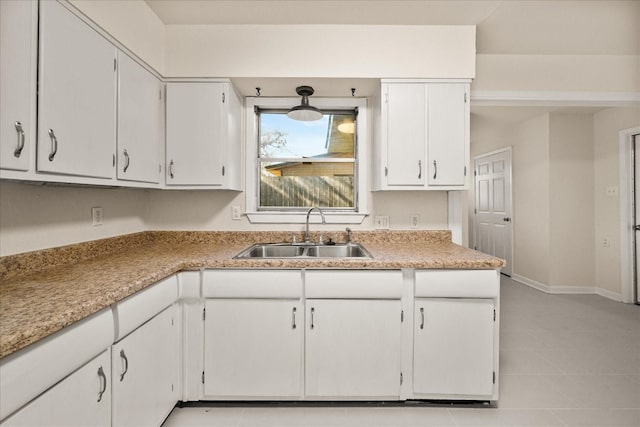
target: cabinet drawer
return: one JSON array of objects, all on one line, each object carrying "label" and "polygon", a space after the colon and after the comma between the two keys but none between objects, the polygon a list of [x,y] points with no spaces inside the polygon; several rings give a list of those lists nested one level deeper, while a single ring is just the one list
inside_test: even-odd
[{"label": "cabinet drawer", "polygon": [[178,297],[178,288],[176,275],[174,275],[146,288],[139,292],[114,305],[114,314],[116,321],[116,332],[115,341],[118,341],[148,320],[176,301]]},{"label": "cabinet drawer", "polygon": [[113,316],[110,309],[105,309],[42,340],[2,359],[0,363],[0,419],[2,419],[33,399],[54,384],[90,360],[110,346],[113,341]]},{"label": "cabinet drawer", "polygon": [[415,276],[416,287],[415,292],[416,297],[487,298],[494,298],[498,296],[499,292],[499,272],[496,270],[425,270],[421,271],[416,271]]},{"label": "cabinet drawer", "polygon": [[305,290],[307,298],[327,298],[356,299],[398,299],[402,297],[402,274],[400,270],[362,270],[358,271],[342,270],[331,270],[327,271],[313,270],[306,270],[305,275]]},{"label": "cabinet drawer", "polygon": [[302,298],[302,279],[301,270],[210,270],[204,272],[203,285],[203,297],[208,298],[216,297],[222,298]]}]

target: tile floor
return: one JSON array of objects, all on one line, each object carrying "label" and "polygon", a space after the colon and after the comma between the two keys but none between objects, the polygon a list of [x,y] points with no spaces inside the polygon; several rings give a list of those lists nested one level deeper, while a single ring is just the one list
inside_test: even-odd
[{"label": "tile floor", "polygon": [[428,405],[361,405],[353,404],[330,406],[268,405],[191,407],[175,408],[163,427],[212,426],[365,426],[369,427],[458,426],[629,426],[640,427],[640,307],[616,302],[594,295],[549,295],[523,285],[503,276],[501,293],[500,378],[500,399],[498,408],[472,406]]}]

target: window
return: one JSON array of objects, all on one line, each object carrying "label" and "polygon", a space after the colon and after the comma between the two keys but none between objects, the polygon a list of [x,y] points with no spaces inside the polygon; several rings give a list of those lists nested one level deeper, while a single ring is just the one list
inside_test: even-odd
[{"label": "window", "polygon": [[364,149],[361,145],[366,135],[366,101],[362,99],[313,99],[311,104],[324,111],[323,119],[312,122],[302,122],[289,119],[286,115],[288,108],[298,103],[300,99],[266,98],[247,98],[247,213],[251,222],[302,222],[309,208],[315,206],[322,207],[328,222],[343,223],[361,222],[364,217],[366,201],[361,196],[366,193],[365,180]]},{"label": "window", "polygon": [[258,210],[308,209],[315,206],[327,209],[336,209],[354,211],[356,207],[355,165],[356,141],[355,124],[358,110],[346,111],[323,111],[324,115],[322,119],[311,122],[301,122],[287,118],[285,110],[257,110],[258,128],[258,149],[259,163]]}]

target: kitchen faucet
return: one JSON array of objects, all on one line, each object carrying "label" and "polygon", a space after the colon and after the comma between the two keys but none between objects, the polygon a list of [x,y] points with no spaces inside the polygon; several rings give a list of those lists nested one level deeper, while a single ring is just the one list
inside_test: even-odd
[{"label": "kitchen faucet", "polygon": [[352,242],[352,230],[348,227],[347,226],[345,230],[347,233],[347,238],[346,242],[347,244],[351,244]]},{"label": "kitchen faucet", "polygon": [[322,210],[318,207],[313,207],[308,210],[306,218],[306,226],[304,238],[304,243],[308,243],[310,242],[309,231],[309,220],[311,212],[315,209],[316,210],[320,213],[322,221],[322,224],[326,224],[324,214]]}]

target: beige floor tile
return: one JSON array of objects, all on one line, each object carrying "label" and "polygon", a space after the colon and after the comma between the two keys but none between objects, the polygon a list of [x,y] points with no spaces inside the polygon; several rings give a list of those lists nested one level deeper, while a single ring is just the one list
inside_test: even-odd
[{"label": "beige floor tile", "polygon": [[559,409],[551,411],[568,427],[636,427],[640,426],[640,409]]},{"label": "beige floor tile", "polygon": [[451,409],[450,411],[458,427],[498,427],[534,426],[538,427],[547,426],[564,426],[564,423],[548,409]]}]

